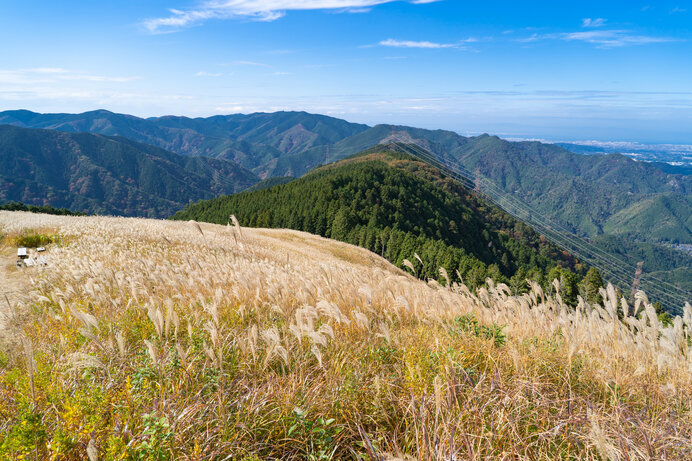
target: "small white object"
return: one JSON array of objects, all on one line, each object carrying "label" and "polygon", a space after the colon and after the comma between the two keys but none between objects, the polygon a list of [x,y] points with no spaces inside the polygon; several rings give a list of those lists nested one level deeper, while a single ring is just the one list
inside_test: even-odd
[{"label": "small white object", "polygon": [[38,247],[36,251],[38,252],[42,252],[46,251],[45,247]]},{"label": "small white object", "polygon": [[36,264],[33,258],[28,258],[24,260],[26,267],[32,267],[36,265]]},{"label": "small white object", "polygon": [[20,247],[22,248],[18,248],[17,255],[21,258],[26,258],[27,256],[27,249],[24,247]]}]

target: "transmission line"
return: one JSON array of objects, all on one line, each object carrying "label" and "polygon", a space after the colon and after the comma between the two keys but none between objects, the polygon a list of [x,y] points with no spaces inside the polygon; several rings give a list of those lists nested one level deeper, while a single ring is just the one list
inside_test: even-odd
[{"label": "transmission line", "polygon": [[[456,165],[451,165],[432,154],[425,148],[410,140],[403,140],[393,135],[393,144],[406,152],[422,159],[439,168],[448,175],[471,189],[479,183],[483,185],[489,197],[498,207],[538,228],[564,248],[571,249],[577,256],[603,271],[606,275],[624,287],[630,286],[628,282],[631,271],[627,262],[620,260],[614,255],[607,253],[546,217],[522,201],[496,186],[491,180],[482,175],[473,175],[456,161]],[[685,296],[692,296],[669,283],[652,276],[647,277],[657,281],[662,285],[670,286],[673,290],[667,289],[663,286],[652,289],[651,293],[666,299],[677,305],[684,304],[686,300]]]}]

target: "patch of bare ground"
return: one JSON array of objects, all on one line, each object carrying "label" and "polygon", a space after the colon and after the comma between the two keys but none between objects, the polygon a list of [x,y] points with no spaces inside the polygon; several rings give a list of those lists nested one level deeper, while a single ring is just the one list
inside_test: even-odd
[{"label": "patch of bare ground", "polygon": [[34,281],[43,267],[18,267],[17,262],[17,248],[3,243],[0,247],[0,343],[6,342],[16,335],[21,328],[21,324],[31,300],[30,292]]}]

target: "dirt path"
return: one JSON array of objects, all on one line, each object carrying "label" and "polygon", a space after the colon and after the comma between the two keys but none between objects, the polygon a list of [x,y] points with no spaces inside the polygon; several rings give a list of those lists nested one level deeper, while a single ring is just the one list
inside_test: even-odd
[{"label": "dirt path", "polygon": [[16,249],[11,247],[0,246],[0,338],[7,332],[13,314],[19,311],[28,299],[29,278],[28,274],[16,266]]}]

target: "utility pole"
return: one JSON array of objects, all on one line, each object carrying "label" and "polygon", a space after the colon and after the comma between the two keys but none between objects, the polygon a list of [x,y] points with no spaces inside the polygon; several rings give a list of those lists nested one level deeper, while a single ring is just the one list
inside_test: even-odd
[{"label": "utility pole", "polygon": [[634,279],[629,299],[629,305],[633,305],[636,292],[639,290],[642,274],[643,261],[638,263],[637,264]]},{"label": "utility pole", "polygon": [[477,167],[475,171],[474,191],[478,194],[481,192],[480,183],[481,174],[480,172],[480,168]]}]

